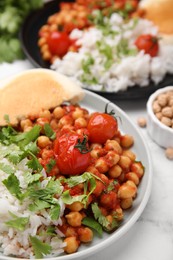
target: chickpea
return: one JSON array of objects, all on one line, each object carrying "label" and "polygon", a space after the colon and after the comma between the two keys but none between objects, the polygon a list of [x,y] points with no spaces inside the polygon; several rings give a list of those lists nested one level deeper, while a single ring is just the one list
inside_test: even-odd
[{"label": "chickpea", "polygon": [[135,186],[134,182],[127,181],[127,182],[122,184],[119,189],[118,192],[118,197],[121,199],[125,199],[133,197],[136,195],[137,189],[136,184]]},{"label": "chickpea", "polygon": [[97,159],[96,163],[95,161],[95,167],[100,171],[98,172],[105,173],[109,170],[109,168],[104,158],[103,157],[99,157],[101,158]]},{"label": "chickpea", "polygon": [[32,127],[33,125],[31,120],[29,119],[24,119],[20,121],[20,125],[22,129],[23,130],[28,127]]},{"label": "chickpea", "polygon": [[66,205],[68,209],[69,208],[72,212],[73,211],[79,212],[82,208],[83,209],[84,206],[83,205],[81,202],[75,201],[77,202],[74,202],[70,205]]},{"label": "chickpea", "polygon": [[84,117],[80,117],[76,119],[74,123],[74,125],[76,129],[80,128],[84,128],[87,127],[87,123],[86,119],[82,118]]},{"label": "chickpea", "polygon": [[42,58],[45,60],[50,60],[51,58],[51,53],[47,50],[43,53]]},{"label": "chickpea", "polygon": [[47,45],[46,43],[42,45],[41,48],[41,52],[42,54],[49,50],[48,43]]},{"label": "chickpea", "polygon": [[27,126],[29,127],[25,127],[23,131],[25,132],[29,132],[33,127],[31,126]]},{"label": "chickpea", "polygon": [[54,130],[58,129],[58,125],[59,127],[58,122],[56,119],[53,119],[50,121],[50,125],[53,130]]},{"label": "chickpea", "polygon": [[114,212],[115,216],[116,214],[116,219],[117,221],[121,221],[123,218],[123,211],[121,207],[117,207],[115,211]]},{"label": "chickpea", "polygon": [[139,178],[143,178],[142,177],[144,174],[144,167],[141,162],[135,162],[133,163],[132,163],[131,167],[131,171],[136,173]]},{"label": "chickpea", "polygon": [[72,237],[68,237],[64,239],[64,241],[66,244],[65,248],[64,246],[64,251],[69,254],[76,252],[79,246],[79,242],[76,237],[77,236],[70,236]]},{"label": "chickpea", "polygon": [[173,148],[172,147],[168,147],[165,152],[165,154],[168,159],[173,160]]},{"label": "chickpea", "polygon": [[98,149],[95,149],[91,150],[90,154],[92,158],[98,159],[100,156],[100,150]]},{"label": "chickpea", "polygon": [[111,166],[112,168],[112,166],[117,164],[120,159],[120,156],[114,151],[109,151],[105,157],[106,161],[110,168]]},{"label": "chickpea", "polygon": [[40,148],[45,148],[50,145],[51,145],[51,143],[50,139],[46,136],[39,136],[37,140],[37,144],[39,147]]},{"label": "chickpea", "polygon": [[109,169],[108,174],[110,177],[114,179],[114,178],[118,178],[121,174],[122,173],[122,169],[119,165],[115,165]]},{"label": "chickpea", "polygon": [[45,37],[41,37],[38,41],[38,43],[39,47],[43,46],[46,42],[46,38]]},{"label": "chickpea", "polygon": [[132,146],[134,143],[134,138],[132,136],[128,135],[125,135],[121,137],[121,146],[125,147],[123,148],[128,148]]},{"label": "chickpea", "polygon": [[159,112],[154,115],[159,119],[157,120],[161,120],[162,116],[162,112]]},{"label": "chickpea", "polygon": [[58,119],[62,118],[65,114],[65,110],[61,107],[56,107],[53,111],[53,116],[57,119]]},{"label": "chickpea", "polygon": [[51,114],[49,110],[44,110],[40,113],[39,117],[42,118],[47,118],[50,122],[51,116]]},{"label": "chickpea", "polygon": [[102,145],[98,143],[92,143],[90,148],[93,150],[96,149],[102,149]]},{"label": "chickpea", "polygon": [[108,150],[113,150],[117,152],[119,154],[123,153],[122,152],[122,148],[119,143],[115,140],[107,140],[105,145],[105,149]]},{"label": "chickpea", "polygon": [[127,209],[131,207],[133,203],[133,200],[131,196],[130,198],[124,199],[121,200],[120,204],[122,209]]},{"label": "chickpea", "polygon": [[142,117],[138,118],[137,122],[139,126],[143,128],[146,127],[147,123],[147,122],[146,118]]},{"label": "chickpea", "polygon": [[125,177],[126,177],[126,179],[133,181],[135,184],[136,185],[140,184],[139,183],[139,178],[137,174],[133,172],[128,172]]},{"label": "chickpea", "polygon": [[156,100],[155,102],[154,100],[152,107],[154,113],[157,113],[161,111],[161,107]]},{"label": "chickpea", "polygon": [[59,124],[58,124],[61,129],[63,126],[72,125],[73,124],[73,120],[71,116],[67,115],[63,116],[59,121]]},{"label": "chickpea", "polygon": [[166,117],[171,118],[173,117],[173,112],[171,108],[172,107],[164,107],[162,110],[162,115]]},{"label": "chickpea", "polygon": [[75,211],[74,211],[72,212],[71,212],[65,216],[69,225],[71,225],[73,227],[77,227],[81,226],[81,222],[83,217],[82,216],[79,212]]},{"label": "chickpea", "polygon": [[119,157],[121,158],[120,159],[118,163],[122,169],[127,170],[129,169],[132,163],[129,157],[123,155]]},{"label": "chickpea", "polygon": [[93,237],[93,232],[90,228],[86,227],[82,227],[78,229],[79,240],[82,242],[87,243],[92,241]]},{"label": "chickpea", "polygon": [[82,109],[78,108],[76,108],[76,109],[72,114],[73,119],[77,119],[83,117],[84,115],[84,111]]},{"label": "chickpea", "polygon": [[158,104],[162,107],[165,107],[167,104],[168,100],[168,96],[165,94],[160,94],[157,99]]},{"label": "chickpea", "polygon": [[76,228],[69,226],[68,226],[65,232],[65,236],[68,237],[73,237],[73,236],[77,237],[78,236]]},{"label": "chickpea", "polygon": [[97,197],[101,194],[104,189],[104,185],[101,181],[97,180],[96,181],[96,187],[93,192],[93,194],[97,196]]},{"label": "chickpea", "polygon": [[130,150],[124,150],[122,154],[123,155],[128,157],[128,159],[129,157],[132,162],[135,161],[136,157],[136,155]]}]

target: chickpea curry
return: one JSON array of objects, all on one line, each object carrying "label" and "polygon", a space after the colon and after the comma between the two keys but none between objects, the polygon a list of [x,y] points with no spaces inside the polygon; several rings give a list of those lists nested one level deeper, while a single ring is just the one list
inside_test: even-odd
[{"label": "chickpea curry", "polygon": [[[35,156],[35,170],[33,174],[37,173],[36,169],[42,167],[45,171],[46,175],[60,182],[63,188],[62,199],[65,206],[64,213],[62,217],[62,224],[57,227],[63,235],[63,241],[67,244],[64,248],[65,253],[70,254],[77,251],[81,243],[89,243],[93,240],[94,234],[93,229],[100,237],[103,232],[111,232],[118,228],[123,219],[124,211],[132,207],[137,194],[139,184],[144,174],[144,166],[137,158],[136,154],[131,149],[134,143],[134,138],[130,135],[121,133],[118,124],[118,119],[112,113],[104,112],[97,112],[90,114],[88,110],[78,105],[63,104],[52,110],[44,110],[35,118],[30,117],[21,120],[15,131],[30,134],[34,129],[39,127],[39,133],[36,140],[37,148]],[[58,199],[58,193],[53,196]]]}]

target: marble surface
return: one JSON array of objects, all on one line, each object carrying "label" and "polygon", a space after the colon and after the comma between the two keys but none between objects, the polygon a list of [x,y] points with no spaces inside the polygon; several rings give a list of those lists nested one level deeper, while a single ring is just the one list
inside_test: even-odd
[{"label": "marble surface", "polygon": [[[139,128],[140,131],[147,143],[151,154],[153,165],[153,181],[151,195],[147,205],[141,216],[132,228],[128,232],[125,236],[122,237],[119,241],[95,255],[89,257],[85,260],[104,260],[106,259],[113,260],[172,260],[173,258],[173,160],[168,160],[165,156],[165,151],[152,141],[146,129]],[[124,110],[136,125],[138,117],[146,117],[146,100],[138,101],[133,102],[127,101],[116,102],[117,105]],[[0,79],[4,78],[24,70],[33,68],[29,61],[25,60],[26,61],[17,61],[12,64],[0,64]]]}]

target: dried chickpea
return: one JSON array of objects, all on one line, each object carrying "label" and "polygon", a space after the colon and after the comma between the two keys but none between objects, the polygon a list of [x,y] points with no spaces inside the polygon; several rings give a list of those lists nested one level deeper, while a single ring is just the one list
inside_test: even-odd
[{"label": "dried chickpea", "polygon": [[86,227],[82,227],[78,229],[79,240],[82,242],[87,243],[92,241],[93,239],[93,232],[90,228]]},{"label": "dried chickpea", "polygon": [[154,114],[155,113],[157,113],[161,111],[161,107],[158,103],[157,101],[154,101],[152,106]]},{"label": "dried chickpea", "polygon": [[171,160],[173,160],[173,148],[172,147],[168,147],[165,152],[167,158]]},{"label": "dried chickpea", "polygon": [[42,46],[46,43],[46,38],[45,37],[41,37],[38,41],[38,45],[41,47]]},{"label": "dried chickpea", "polygon": [[46,49],[42,55],[43,59],[46,60],[50,60],[52,56],[50,52],[47,50]]},{"label": "dried chickpea", "polygon": [[97,180],[96,181],[96,186],[93,192],[94,195],[99,196],[101,194],[104,189],[104,185],[101,181]]},{"label": "dried chickpea", "polygon": [[117,207],[115,211],[114,212],[114,213],[116,216],[117,221],[121,221],[123,218],[123,211],[121,207]]},{"label": "dried chickpea", "polygon": [[161,122],[165,125],[169,127],[172,125],[171,120],[170,118],[164,116],[161,118]]},{"label": "dried chickpea", "polygon": [[74,227],[78,227],[81,226],[81,222],[83,217],[79,212],[75,211],[73,211],[66,215],[65,216],[67,220],[68,224]]},{"label": "dried chickpea", "polygon": [[80,243],[79,242],[76,237],[77,236],[70,236],[72,237],[68,237],[64,239],[64,241],[66,244],[65,248],[64,246],[64,251],[69,254],[76,252],[78,248]]},{"label": "dried chickpea", "polygon": [[121,141],[119,142],[121,142],[121,146],[125,148],[127,148],[131,147],[134,143],[134,138],[132,136],[128,135],[125,135],[121,137]]},{"label": "dried chickpea", "polygon": [[165,94],[160,94],[157,99],[158,104],[162,107],[165,107],[167,104],[168,100],[168,96]]},{"label": "dried chickpea", "polygon": [[172,107],[164,107],[162,110],[162,115],[166,117],[171,118],[173,117],[173,112],[171,108]]},{"label": "dried chickpea", "polygon": [[136,173],[139,178],[143,178],[142,177],[144,174],[144,168],[141,162],[133,162],[131,166],[131,171]]},{"label": "dried chickpea", "polygon": [[31,126],[26,127],[24,128],[24,132],[28,132],[34,127]]},{"label": "dried chickpea", "polygon": [[51,144],[51,143],[50,139],[46,136],[39,136],[37,140],[37,144],[39,147],[40,148],[45,148]]},{"label": "dried chickpea", "polygon": [[143,128],[146,127],[147,123],[147,122],[146,118],[143,117],[139,117],[137,120],[137,124],[141,127]]},{"label": "dried chickpea", "polygon": [[155,114],[158,119],[161,120],[162,116],[162,112],[159,112]]},{"label": "dried chickpea", "polygon": [[130,198],[122,199],[120,203],[121,208],[123,209],[127,209],[131,207],[133,203],[133,200],[131,196]]},{"label": "dried chickpea", "polygon": [[56,119],[53,119],[50,121],[50,125],[53,130],[54,130],[58,129],[58,125],[59,127],[58,122]]}]

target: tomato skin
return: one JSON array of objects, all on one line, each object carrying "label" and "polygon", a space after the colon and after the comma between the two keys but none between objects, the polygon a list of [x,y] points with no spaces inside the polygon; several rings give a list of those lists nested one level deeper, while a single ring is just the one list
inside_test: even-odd
[{"label": "tomato skin", "polygon": [[57,162],[57,164],[61,174],[66,175],[78,175],[84,172],[88,166],[90,162],[91,157],[89,152],[85,153],[81,153],[78,148],[74,147],[78,142],[78,140],[83,141],[84,137],[75,133],[67,133],[55,140],[54,147],[54,152]]},{"label": "tomato skin", "polygon": [[47,41],[49,48],[50,52],[54,55],[58,55],[59,57],[63,57],[67,52],[71,44],[71,41],[67,33],[65,32],[54,31],[52,32],[51,32],[47,40]]},{"label": "tomato skin", "polygon": [[114,136],[117,130],[117,120],[112,116],[108,114],[104,113],[94,113],[89,120],[87,128],[89,132],[89,141],[93,143],[99,143],[104,144],[107,140],[108,139],[112,139]]},{"label": "tomato skin", "polygon": [[158,38],[155,36],[148,34],[144,35],[141,35],[136,39],[135,44],[139,51],[140,50],[144,50],[145,53],[151,55],[149,56],[153,57],[157,56],[159,49]]}]

